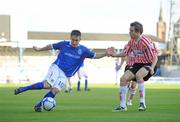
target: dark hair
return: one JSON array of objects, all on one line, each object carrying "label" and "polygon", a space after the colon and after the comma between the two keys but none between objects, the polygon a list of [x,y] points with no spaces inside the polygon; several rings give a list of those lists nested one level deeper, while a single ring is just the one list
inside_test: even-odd
[{"label": "dark hair", "polygon": [[140,23],[136,21],[134,22],[129,25],[135,27],[135,32],[140,32],[141,35],[143,32],[143,25]]},{"label": "dark hair", "polygon": [[72,36],[81,36],[81,32],[78,30],[72,30],[71,35]]}]

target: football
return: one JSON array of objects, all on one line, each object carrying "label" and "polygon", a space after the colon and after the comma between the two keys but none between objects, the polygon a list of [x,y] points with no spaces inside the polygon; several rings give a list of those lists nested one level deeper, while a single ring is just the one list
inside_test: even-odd
[{"label": "football", "polygon": [[56,104],[56,102],[53,98],[49,97],[47,97],[43,99],[42,102],[43,109],[47,111],[51,111],[55,108]]}]

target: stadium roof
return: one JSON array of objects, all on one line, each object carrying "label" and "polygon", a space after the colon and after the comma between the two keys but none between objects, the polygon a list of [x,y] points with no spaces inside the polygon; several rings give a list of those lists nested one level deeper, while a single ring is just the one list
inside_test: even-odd
[{"label": "stadium roof", "polygon": [[[102,33],[82,33],[82,40],[86,40],[86,41],[90,40],[97,41],[109,41],[107,40],[112,41],[128,41],[130,37],[129,38],[129,34],[118,34]],[[33,31],[29,31],[28,34],[28,39],[33,40],[58,40],[69,39],[70,35],[70,33],[62,32],[43,32]],[[161,40],[155,36],[151,35],[146,35],[148,36],[153,40],[156,42],[165,42]]]},{"label": "stadium roof", "polygon": [[[28,32],[28,40],[20,41],[4,41],[0,40],[0,46],[9,46],[13,48],[19,47],[26,48],[31,48],[35,45],[39,47],[42,47],[48,44],[55,43],[61,40],[69,40],[70,34],[70,33],[52,32]],[[82,33],[82,40],[80,43],[92,49],[105,49],[108,47],[112,46],[118,49],[123,49],[123,48],[129,39],[129,34],[114,34],[96,33]],[[165,42],[162,41],[156,37],[151,35],[148,35],[149,37],[157,43],[158,43],[157,46],[158,47],[161,49],[165,48]]]}]

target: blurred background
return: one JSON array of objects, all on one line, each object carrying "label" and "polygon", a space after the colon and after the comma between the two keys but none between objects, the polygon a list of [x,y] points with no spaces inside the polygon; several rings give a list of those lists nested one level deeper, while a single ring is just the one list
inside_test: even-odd
[{"label": "blurred background", "polygon": [[[25,83],[42,81],[48,70],[48,68],[55,59],[58,52],[53,50],[51,51],[37,52],[33,51],[32,46],[35,45],[41,47],[50,43],[54,43],[65,39],[69,40],[71,30],[78,29],[82,32],[82,40],[80,43],[98,52],[103,52],[107,47],[114,46],[117,51],[121,51],[129,39],[129,25],[131,22],[138,21],[142,23],[144,27],[144,34],[148,35],[156,44],[159,52],[156,76],[152,77],[148,83],[180,83],[180,5],[180,0],[138,0],[134,1],[130,0],[78,0],[74,1],[70,0],[18,0],[14,1],[10,0],[0,0],[1,5],[0,10],[0,83]],[[96,60],[85,59],[85,65],[89,78],[89,83],[112,83],[110,84],[116,83],[115,78],[116,78],[115,67],[115,59],[113,58],[106,57],[102,59]],[[118,75],[121,76],[124,70],[123,67]],[[72,80],[77,81],[77,76],[73,76]]]}]

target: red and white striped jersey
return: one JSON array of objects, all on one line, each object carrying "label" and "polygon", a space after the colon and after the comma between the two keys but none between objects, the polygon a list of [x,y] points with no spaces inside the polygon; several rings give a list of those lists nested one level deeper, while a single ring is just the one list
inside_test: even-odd
[{"label": "red and white striped jersey", "polygon": [[[126,63],[128,66],[132,66],[134,64],[135,60],[135,56],[133,50],[131,53],[130,51],[127,55],[127,58]],[[127,45],[126,44],[123,50],[125,53],[129,50],[129,46]]]},{"label": "red and white striped jersey", "polygon": [[139,41],[135,41],[135,39],[131,39],[128,43],[126,48],[128,49],[124,50],[124,53],[128,56],[129,53],[133,52],[134,56],[135,54],[134,63],[152,63],[153,60],[156,55],[157,57],[157,50],[155,46],[155,45],[150,38],[144,35],[141,35],[139,39],[137,40]]}]

